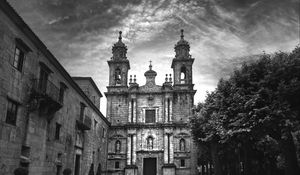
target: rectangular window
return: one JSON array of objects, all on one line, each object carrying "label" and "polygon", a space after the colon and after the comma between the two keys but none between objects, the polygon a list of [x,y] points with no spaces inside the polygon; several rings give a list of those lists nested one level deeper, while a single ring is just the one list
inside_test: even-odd
[{"label": "rectangular window", "polygon": [[84,103],[80,103],[80,120],[83,121],[84,121],[84,113],[86,105]]},{"label": "rectangular window", "polygon": [[60,134],[61,124],[57,123],[56,124],[55,136],[55,140],[59,140],[60,136]]},{"label": "rectangular window", "polygon": [[24,58],[25,57],[25,53],[18,47],[16,47],[15,50],[13,65],[17,70],[22,71]]},{"label": "rectangular window", "polygon": [[98,123],[94,118],[94,128],[95,132],[97,128],[97,123]]},{"label": "rectangular window", "polygon": [[63,103],[64,97],[64,90],[65,92],[64,88],[60,87],[59,96],[59,102]]},{"label": "rectangular window", "polygon": [[117,162],[115,162],[115,169],[119,169],[120,168],[120,164],[117,160]]},{"label": "rectangular window", "polygon": [[9,99],[8,98],[7,108],[6,119],[6,123],[13,125],[16,125],[17,116],[18,108],[18,104],[15,102]]},{"label": "rectangular window", "polygon": [[48,72],[41,67],[40,72],[39,86],[39,90],[44,93],[46,93],[48,80],[49,74]]},{"label": "rectangular window", "polygon": [[59,102],[62,103],[63,103],[64,99],[64,96],[66,88],[67,88],[65,84],[61,82],[60,84],[59,97]]},{"label": "rectangular window", "polygon": [[95,105],[96,103],[96,96],[92,96],[92,100]]},{"label": "rectangular window", "polygon": [[182,159],[180,161],[180,167],[185,167],[185,161],[186,160]]},{"label": "rectangular window", "polygon": [[103,133],[102,137],[105,138],[106,132],[105,128],[104,127],[102,131],[103,131],[102,135]]},{"label": "rectangular window", "polygon": [[154,123],[155,121],[155,110],[146,110],[145,122],[148,123]]}]

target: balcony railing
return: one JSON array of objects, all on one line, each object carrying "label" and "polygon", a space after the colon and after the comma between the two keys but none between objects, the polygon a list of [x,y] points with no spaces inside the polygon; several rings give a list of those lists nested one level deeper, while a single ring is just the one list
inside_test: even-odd
[{"label": "balcony railing", "polygon": [[45,112],[42,113],[48,114],[56,111],[62,107],[62,105],[59,98],[59,88],[50,81],[49,80],[41,79],[33,79],[32,94],[34,99],[35,98],[39,103],[37,107],[41,110]]},{"label": "balcony railing", "polygon": [[79,117],[80,118],[76,120],[78,121],[76,121],[78,129],[85,130],[90,130],[91,128],[92,121],[90,117],[86,115],[83,116],[83,115]]},{"label": "balcony railing", "polygon": [[38,93],[42,95],[48,96],[49,97],[58,102],[59,102],[59,88],[50,81],[48,80],[38,79],[34,79],[33,82],[33,89]]}]

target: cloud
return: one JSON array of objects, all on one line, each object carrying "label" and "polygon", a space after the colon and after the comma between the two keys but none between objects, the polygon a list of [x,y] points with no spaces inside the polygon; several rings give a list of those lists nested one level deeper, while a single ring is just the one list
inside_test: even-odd
[{"label": "cloud", "polygon": [[[138,84],[143,85],[145,79],[143,74],[148,68],[149,60],[153,60],[153,69],[157,71],[157,84],[163,83],[165,74],[174,72],[170,68],[174,53],[174,45],[179,39],[179,31],[182,27],[185,31],[185,39],[190,42],[192,55],[195,59],[193,70],[195,87],[198,91],[195,97],[195,102],[204,100],[206,92],[214,89],[219,78],[228,76],[234,69],[239,67],[243,61],[257,59],[257,55],[264,51],[268,53],[280,50],[285,51],[291,51],[299,42],[299,2],[294,0],[195,0],[92,0],[78,1],[56,0],[8,0],[19,13],[72,75],[81,76],[92,76],[102,92],[106,91],[106,86],[108,82],[108,67],[106,62],[111,56],[111,47],[117,40],[119,30],[123,30],[123,41],[128,47],[128,56],[131,66],[130,74],[137,74]],[[105,107],[101,108],[105,112]]]},{"label": "cloud", "polygon": [[66,17],[59,17],[48,22],[49,25],[51,25],[62,21],[65,20],[69,19],[69,16],[64,16]]}]

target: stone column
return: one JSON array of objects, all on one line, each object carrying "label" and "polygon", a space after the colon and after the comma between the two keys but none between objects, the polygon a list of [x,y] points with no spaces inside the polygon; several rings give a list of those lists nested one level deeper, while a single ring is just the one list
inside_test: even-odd
[{"label": "stone column", "polygon": [[166,134],[164,134],[164,164],[167,164],[168,162],[168,135]]},{"label": "stone column", "polygon": [[130,165],[131,163],[131,135],[128,135],[127,138],[127,165]]},{"label": "stone column", "polygon": [[159,108],[155,108],[155,122],[159,122],[160,121],[159,118]]},{"label": "stone column", "polygon": [[141,122],[145,123],[145,109],[142,109],[142,114],[140,118],[141,118]]},{"label": "stone column", "polygon": [[169,154],[170,159],[169,163],[173,164],[174,162],[174,147],[173,138],[173,134],[170,134],[169,136],[170,142],[170,146],[169,144],[170,148],[170,156]]},{"label": "stone column", "polygon": [[169,117],[170,121],[169,122],[173,121],[172,120],[172,99],[170,97],[170,112],[169,110],[170,114],[169,113],[170,116]]},{"label": "stone column", "polygon": [[133,108],[132,104],[132,100],[131,99],[129,103],[129,107],[128,111],[129,109],[128,116],[128,122],[133,122],[132,119],[132,106]]},{"label": "stone column", "polygon": [[165,110],[164,115],[164,122],[167,123],[168,121],[168,98],[165,98],[164,105],[165,109],[164,112]]},{"label": "stone column", "polygon": [[137,175],[138,169],[136,165],[136,134],[129,134],[128,137],[128,147],[127,149],[129,153],[127,153],[127,164],[125,168],[125,175]]},{"label": "stone column", "polygon": [[137,135],[135,135],[137,134],[133,135],[133,147],[132,152],[133,150],[132,155],[133,153],[132,158],[133,159],[132,162],[135,166],[136,162],[136,150],[137,142],[136,144]]},{"label": "stone column", "polygon": [[134,98],[133,105],[133,122],[137,122],[136,113],[136,109],[137,111],[136,106],[137,100],[135,99]]},{"label": "stone column", "polygon": [[137,122],[136,119],[136,104],[137,100],[135,98],[131,98],[129,104],[129,106],[128,111],[129,109],[128,116],[128,122],[132,123]]},{"label": "stone column", "polygon": [[174,160],[173,155],[174,157],[173,148],[173,137],[171,133],[166,133],[165,137],[166,143],[165,145],[167,145],[164,154],[164,164],[162,168],[163,168],[163,175],[175,175],[176,169],[176,167],[174,163]]}]

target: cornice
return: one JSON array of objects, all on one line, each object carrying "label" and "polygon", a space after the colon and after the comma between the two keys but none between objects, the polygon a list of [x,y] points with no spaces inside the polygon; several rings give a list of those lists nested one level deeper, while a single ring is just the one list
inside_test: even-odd
[{"label": "cornice", "polygon": [[171,68],[175,68],[174,67],[175,62],[189,62],[193,63],[195,59],[193,58],[186,58],[182,59],[174,58],[172,61]]},{"label": "cornice", "polygon": [[145,129],[150,128],[187,128],[185,127],[189,128],[189,127],[188,123],[156,123],[152,124],[140,123],[126,123],[128,124],[117,125],[113,125],[112,124],[111,129],[131,129],[135,128],[139,129],[141,128]]}]

